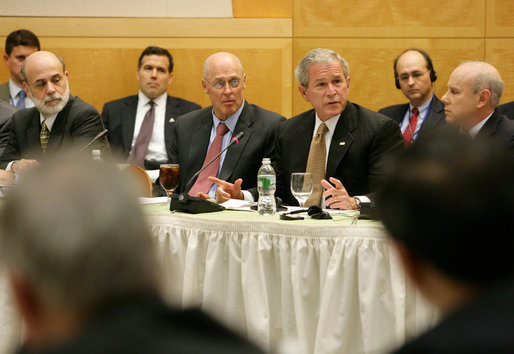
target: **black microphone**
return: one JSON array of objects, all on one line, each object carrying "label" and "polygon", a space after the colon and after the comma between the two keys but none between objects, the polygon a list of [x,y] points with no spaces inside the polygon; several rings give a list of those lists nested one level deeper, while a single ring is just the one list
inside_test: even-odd
[{"label": "black microphone", "polygon": [[107,131],[109,130],[105,129],[104,130],[97,134],[88,144],[81,148],[78,152],[81,152],[87,148],[95,142],[101,138],[109,132]]},{"label": "black microphone", "polygon": [[194,174],[188,182],[184,191],[187,193],[192,186],[192,183],[198,175],[217,159],[217,158],[229,148],[235,144],[239,143],[239,140],[243,137],[244,133],[245,132],[240,132],[234,137],[233,137],[229,144],[213,158],[198,171]]},{"label": "black microphone", "polygon": [[170,210],[174,211],[175,210],[194,214],[208,212],[220,211],[225,209],[223,206],[205,199],[188,195],[188,191],[192,186],[192,184],[199,174],[215,161],[223,153],[232,146],[238,143],[245,133],[240,132],[235,136],[234,136],[228,145],[191,177],[186,186],[183,193],[171,195]]}]

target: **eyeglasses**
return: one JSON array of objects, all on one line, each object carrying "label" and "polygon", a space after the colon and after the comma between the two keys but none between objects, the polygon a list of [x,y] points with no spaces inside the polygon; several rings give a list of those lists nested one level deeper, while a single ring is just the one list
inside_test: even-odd
[{"label": "eyeglasses", "polygon": [[427,70],[423,72],[416,71],[410,74],[403,74],[399,76],[399,81],[405,82],[409,80],[410,76],[411,77],[415,80],[418,80],[430,70]]},{"label": "eyeglasses", "polygon": [[[212,82],[212,85],[215,89],[220,90],[226,87],[227,82],[225,81],[220,80],[216,80]],[[233,79],[228,81],[228,85],[232,88],[238,88],[241,82],[241,80],[239,79]]]}]

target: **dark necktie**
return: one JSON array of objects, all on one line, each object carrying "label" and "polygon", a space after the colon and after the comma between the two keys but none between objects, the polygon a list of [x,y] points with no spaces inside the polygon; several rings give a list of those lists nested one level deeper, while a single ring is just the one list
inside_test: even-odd
[{"label": "dark necktie", "polygon": [[[221,155],[210,165],[206,169],[201,172],[192,188],[190,188],[189,195],[195,196],[198,192],[202,192],[207,194],[212,186],[212,182],[210,182],[206,177],[212,176],[216,177],[218,173],[220,163]],[[216,156],[221,150],[223,136],[229,131],[228,127],[224,123],[220,123],[217,127],[216,135],[209,149],[202,165],[204,166]]]},{"label": "dark necktie", "polygon": [[152,135],[155,117],[155,103],[149,100],[150,108],[145,115],[145,116],[135,143],[133,147],[127,160],[128,163],[134,164],[144,168],[144,162],[145,158]]},{"label": "dark necktie", "polygon": [[49,138],[50,133],[46,125],[46,120],[44,120],[41,127],[40,136],[41,149],[44,155],[46,152],[47,146]]},{"label": "dark necktie", "polygon": [[25,90],[21,90],[20,92],[19,90],[18,96],[17,94],[18,100],[16,104],[16,107],[20,109],[24,109],[25,107],[25,102],[26,94]]},{"label": "dark necktie", "polygon": [[321,181],[325,176],[326,147],[324,135],[329,130],[324,122],[318,128],[317,132],[311,143],[307,163],[306,172],[310,172],[312,176],[313,191],[311,195],[307,200],[305,206],[317,205],[321,205],[322,190]]},{"label": "dark necktie", "polygon": [[412,113],[410,117],[409,124],[408,126],[403,134],[405,140],[404,141],[404,145],[405,147],[409,146],[412,142],[417,123],[419,111],[417,108],[413,108]]}]

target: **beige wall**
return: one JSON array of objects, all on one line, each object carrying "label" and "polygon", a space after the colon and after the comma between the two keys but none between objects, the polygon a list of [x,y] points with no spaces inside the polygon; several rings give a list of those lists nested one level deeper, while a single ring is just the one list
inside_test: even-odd
[{"label": "beige wall", "polygon": [[[27,28],[38,34],[44,49],[56,52],[66,60],[72,92],[101,109],[106,101],[136,93],[138,88],[135,76],[137,59],[142,49],[150,44],[169,48],[175,59],[174,81],[169,94],[196,101],[203,106],[209,105],[208,97],[201,91],[202,63],[209,54],[221,50],[233,52],[242,59],[247,75],[247,100],[290,117],[310,107],[299,95],[293,73],[296,63],[310,48],[327,47],[338,51],[350,64],[351,85],[350,100],[373,109],[378,109],[386,105],[404,102],[404,97],[394,86],[392,64],[394,57],[407,47],[418,47],[430,52],[439,78],[435,84],[436,94],[442,97],[450,73],[460,61],[474,59],[485,59],[497,66],[505,82],[505,91],[502,102],[514,100],[514,5],[511,0],[434,0],[430,2],[422,2],[369,0],[361,2],[346,1],[292,0],[264,0],[252,2],[241,0],[233,0],[234,18],[146,18],[0,17],[0,41],[4,43],[6,35],[15,28]],[[0,83],[8,78],[7,70],[3,67],[0,71]]]}]

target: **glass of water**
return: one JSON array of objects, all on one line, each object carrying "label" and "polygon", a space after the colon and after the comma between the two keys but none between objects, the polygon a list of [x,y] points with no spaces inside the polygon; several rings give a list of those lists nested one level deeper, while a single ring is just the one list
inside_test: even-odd
[{"label": "glass of water", "polygon": [[312,177],[311,173],[291,173],[291,179],[290,183],[291,191],[294,197],[298,200],[300,207],[304,207],[307,200],[311,194],[313,188],[312,181]]}]

